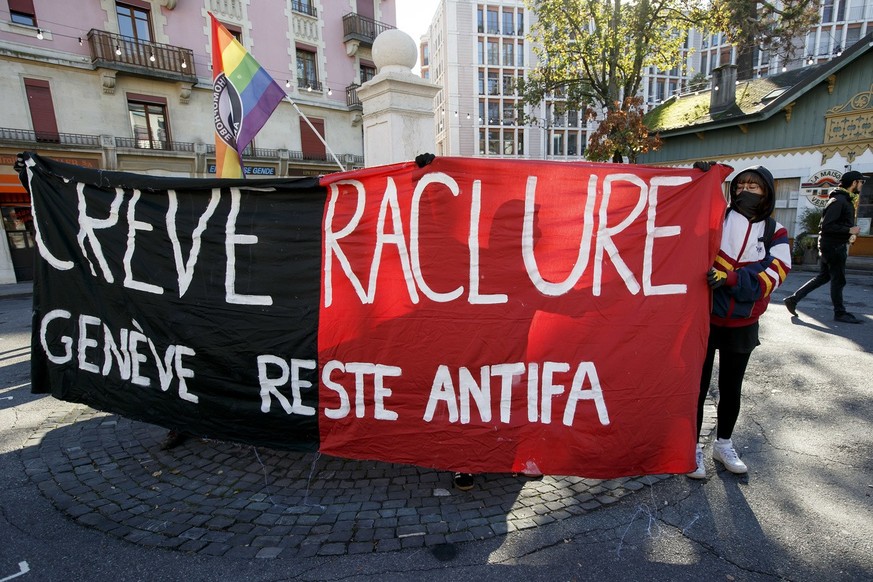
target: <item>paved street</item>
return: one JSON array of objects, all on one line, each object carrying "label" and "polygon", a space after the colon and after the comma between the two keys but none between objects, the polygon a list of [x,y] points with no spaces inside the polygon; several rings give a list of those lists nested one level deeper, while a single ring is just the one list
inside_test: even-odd
[{"label": "paved street", "polygon": [[[547,476],[537,480],[498,474],[478,476],[475,490],[464,493],[452,490],[449,474],[410,466],[354,461],[194,439],[169,452],[158,449],[164,429],[29,393],[30,296],[10,287],[0,299],[0,582],[48,580],[500,580],[873,580],[873,384],[873,271],[850,274],[846,306],[865,321],[863,325],[834,324],[826,287],[799,304],[800,318],[791,318],[780,301],[813,273],[793,272],[762,321],[762,345],[753,356],[734,440],[751,472],[742,478],[716,469],[706,448],[709,479],[701,483],[679,475],[602,480]],[[705,431],[713,428],[711,405]]]}]

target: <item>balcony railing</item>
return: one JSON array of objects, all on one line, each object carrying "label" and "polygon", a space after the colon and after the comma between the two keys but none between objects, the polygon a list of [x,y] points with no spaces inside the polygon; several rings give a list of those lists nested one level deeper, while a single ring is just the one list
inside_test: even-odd
[{"label": "balcony railing", "polygon": [[133,38],[94,29],[91,29],[87,36],[91,52],[92,64],[111,69],[152,76],[169,77],[178,80],[197,81],[192,50],[180,47],[138,40]]},{"label": "balcony railing", "polygon": [[145,139],[116,137],[115,139],[116,147],[161,150],[183,152],[194,152],[194,144],[189,142],[179,142],[164,140]]},{"label": "balcony railing", "polygon": [[323,91],[323,87],[321,83],[317,80],[313,79],[307,79],[302,77],[298,77],[297,80],[298,91],[301,92],[305,91],[309,92],[312,91],[316,91],[320,92]]},{"label": "balcony railing", "polygon": [[349,13],[343,17],[344,37],[344,41],[356,40],[367,46],[371,46],[376,37],[385,30],[394,29],[392,25],[376,21],[359,15],[355,13]]},{"label": "balcony railing", "polygon": [[346,87],[347,102],[347,106],[351,108],[358,109],[362,109],[362,103],[359,98],[357,94],[357,89],[361,86],[357,84],[352,84]]},{"label": "balcony railing", "polygon": [[99,136],[78,134],[47,132],[37,132],[30,130],[26,130],[7,128],[0,128],[0,141],[7,142],[18,142],[31,144],[36,143],[52,143],[70,146],[99,147],[100,143]]},{"label": "balcony railing", "polygon": [[[98,135],[62,133],[44,134],[50,135],[51,139],[42,139],[42,133],[29,130],[10,128],[0,128],[0,145],[20,147],[24,148],[49,145],[54,153],[44,153],[49,157],[66,148],[101,149],[105,146]],[[194,155],[196,148],[194,143],[121,137],[113,137],[115,147],[142,150],[153,150],[155,155],[161,152],[179,152]],[[330,154],[305,154],[301,151],[287,150],[289,160],[300,163],[325,165],[335,167],[335,161]],[[250,145],[243,152],[244,158],[275,162],[279,162],[282,158],[281,154],[283,150],[266,148],[255,148]],[[354,154],[337,154],[349,166],[363,167],[364,157]],[[215,144],[206,144],[206,155],[215,155]]]},{"label": "balcony railing", "polygon": [[291,5],[293,11],[299,13],[305,14],[313,17],[317,17],[317,13],[316,8],[311,5],[311,1],[292,0]]}]

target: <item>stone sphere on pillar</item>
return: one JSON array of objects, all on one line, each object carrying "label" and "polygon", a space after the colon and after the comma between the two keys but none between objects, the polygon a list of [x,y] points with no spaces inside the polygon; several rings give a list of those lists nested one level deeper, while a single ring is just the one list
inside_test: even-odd
[{"label": "stone sphere on pillar", "polygon": [[411,69],[417,63],[417,47],[413,39],[406,33],[398,29],[389,29],[379,34],[374,41],[372,47],[372,56],[379,73],[393,72],[398,73],[411,73]]}]

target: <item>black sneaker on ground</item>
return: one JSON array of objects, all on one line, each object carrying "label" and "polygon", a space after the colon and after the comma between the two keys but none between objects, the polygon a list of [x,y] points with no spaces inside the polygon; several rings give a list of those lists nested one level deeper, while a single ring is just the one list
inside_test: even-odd
[{"label": "black sneaker on ground", "polygon": [[474,485],[474,478],[472,474],[466,473],[459,473],[454,473],[453,480],[453,484],[456,489],[463,491],[467,491],[472,489]]},{"label": "black sneaker on ground", "polygon": [[796,308],[798,301],[790,296],[784,299],[783,302],[789,312],[793,316],[797,316]]},{"label": "black sneaker on ground", "polygon": [[190,435],[189,433],[181,431],[169,430],[165,438],[160,445],[160,450],[170,450],[180,445],[189,439]]},{"label": "black sneaker on ground", "polygon": [[852,314],[847,312],[845,313],[837,314],[834,318],[835,321],[845,323],[858,324],[862,323],[862,320],[857,318]]}]

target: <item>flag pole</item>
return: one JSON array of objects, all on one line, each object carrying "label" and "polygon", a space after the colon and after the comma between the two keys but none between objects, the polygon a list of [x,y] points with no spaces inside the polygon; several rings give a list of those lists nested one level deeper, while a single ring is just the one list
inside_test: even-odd
[{"label": "flag pole", "polygon": [[336,155],[328,145],[323,137],[313,125],[308,118],[300,109],[294,101],[286,94],[285,98],[294,108],[297,112],[304,120],[318,137],[329,153],[330,153],[334,160],[343,172],[346,170]]}]

